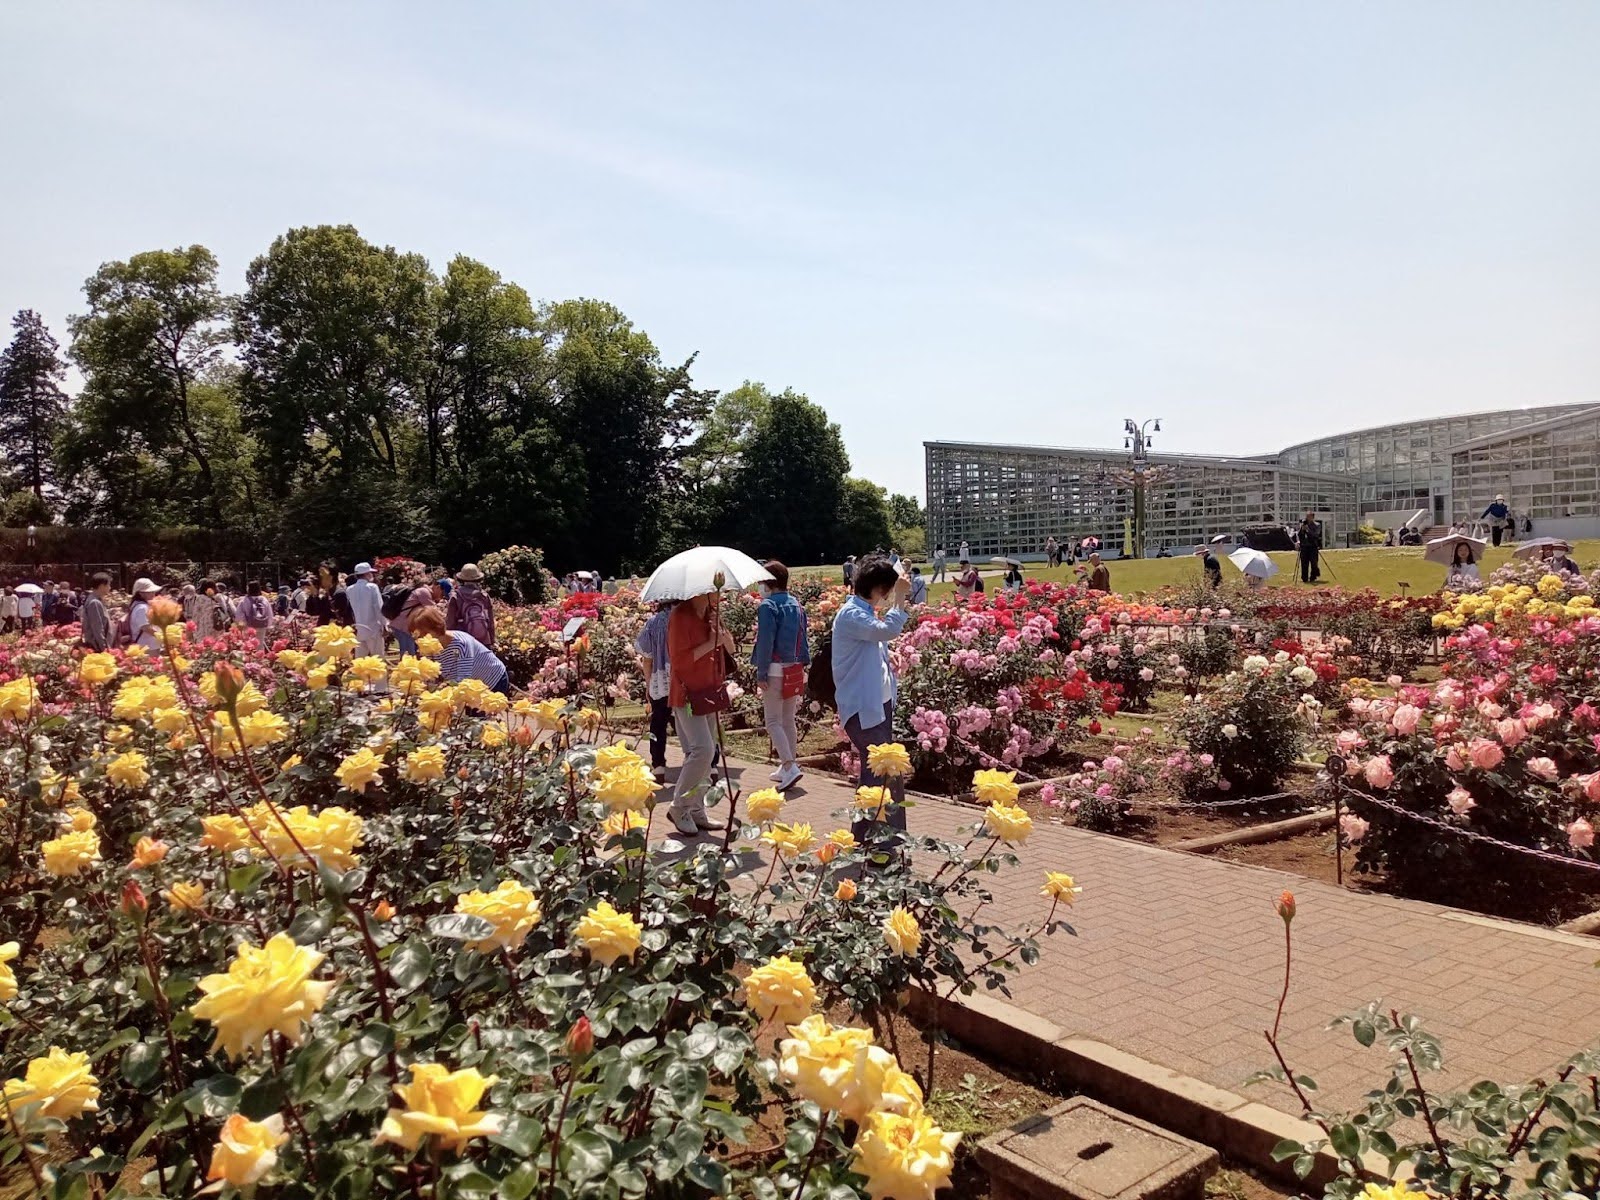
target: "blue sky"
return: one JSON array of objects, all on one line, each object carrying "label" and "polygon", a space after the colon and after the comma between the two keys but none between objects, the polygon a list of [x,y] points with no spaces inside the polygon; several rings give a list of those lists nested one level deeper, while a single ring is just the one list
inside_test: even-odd
[{"label": "blue sky", "polygon": [[1419,415],[1600,398],[1600,6],[1584,2],[936,4],[94,3],[52,0],[0,7],[4,182],[0,189],[0,314],[34,306],[61,336],[95,265],[147,248],[204,242],[220,256],[230,288],[276,234],[298,223],[353,222],[371,239],[426,253],[437,267],[465,251],[548,300],[586,294],[617,302],[672,360],[699,352],[698,379],[725,388],[749,377],[807,392],[841,424],[857,472],[920,495],[924,438],[1117,445],[1124,415],[1165,417],[1159,450],[1260,452],[1320,434]]}]

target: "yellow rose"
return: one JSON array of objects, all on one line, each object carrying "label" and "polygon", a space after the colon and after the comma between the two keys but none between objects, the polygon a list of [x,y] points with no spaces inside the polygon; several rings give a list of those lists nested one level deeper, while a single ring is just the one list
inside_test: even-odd
[{"label": "yellow rose", "polygon": [[898,906],[892,910],[883,927],[883,936],[886,944],[895,955],[913,957],[918,953],[922,940],[922,931],[914,915],[903,907]]},{"label": "yellow rose", "polygon": [[849,1090],[854,1081],[856,1061],[859,1054],[872,1045],[873,1036],[869,1030],[831,1025],[822,1014],[814,1014],[788,1027],[789,1037],[778,1043],[779,1074],[804,1098],[829,1111],[839,1111],[846,1101]]},{"label": "yellow rose", "polygon": [[645,829],[648,823],[646,817],[637,812],[626,810],[621,810],[609,814],[602,822],[602,829],[608,837],[622,837],[631,831]]},{"label": "yellow rose", "polygon": [[0,720],[15,721],[25,721],[32,713],[37,701],[37,692],[31,676],[22,676],[9,683],[0,686]]},{"label": "yellow rose", "polygon": [[299,754],[294,754],[282,761],[279,766],[280,771],[287,772],[292,770],[302,763],[302,758]]},{"label": "yellow rose", "polygon": [[329,686],[333,672],[331,668],[321,667],[308,672],[306,676],[306,684],[308,689],[315,692],[324,690]]},{"label": "yellow rose", "polygon": [[390,672],[390,683],[408,696],[419,690],[439,676],[441,669],[440,664],[429,659],[420,659],[411,655],[405,655]]},{"label": "yellow rose", "polygon": [[4,1096],[12,1111],[30,1105],[30,1114],[35,1117],[66,1121],[88,1112],[98,1111],[99,1082],[90,1070],[88,1055],[82,1052],[68,1053],[53,1045],[46,1055],[29,1060],[24,1079],[9,1079],[4,1082]]},{"label": "yellow rose", "polygon": [[1426,1200],[1427,1192],[1410,1190],[1406,1181],[1390,1185],[1382,1185],[1375,1183],[1368,1183],[1361,1194],[1360,1200]]},{"label": "yellow rose", "polygon": [[322,1007],[335,983],[309,978],[326,956],[296,944],[286,933],[277,933],[260,948],[248,942],[241,943],[227,973],[204,976],[197,984],[204,997],[189,1009],[193,1016],[213,1022],[217,1030],[213,1048],[221,1047],[230,1057],[241,1058],[256,1051],[272,1031],[281,1034],[289,1043],[298,1045],[308,1022]]},{"label": "yellow rose", "polygon": [[637,763],[643,765],[644,761],[636,752],[624,743],[617,742],[601,746],[595,750],[592,771],[594,775],[602,775],[622,766]]},{"label": "yellow rose", "polygon": [[107,766],[106,775],[109,781],[116,786],[128,788],[143,788],[148,782],[147,760],[144,755],[136,751],[128,751],[119,755]]},{"label": "yellow rose", "polygon": [[203,908],[206,893],[204,887],[196,882],[177,881],[161,893],[175,911],[198,911]]},{"label": "yellow rose", "polygon": [[484,748],[493,749],[502,747],[507,743],[508,735],[504,725],[497,723],[487,723],[483,726],[480,736],[480,743]]},{"label": "yellow rose", "polygon": [[308,665],[310,656],[306,652],[293,649],[285,649],[278,652],[275,658],[279,666],[294,672],[304,672]]},{"label": "yellow rose", "polygon": [[911,776],[913,769],[909,754],[905,746],[898,743],[886,743],[868,747],[868,769],[876,775],[885,778],[897,778]]},{"label": "yellow rose", "polygon": [[785,802],[781,793],[774,788],[764,788],[750,794],[745,798],[747,820],[753,823],[762,824],[776,819],[780,813]]},{"label": "yellow rose", "polygon": [[835,898],[843,902],[848,902],[854,900],[859,892],[855,881],[848,879],[842,879],[835,891]]},{"label": "yellow rose", "polygon": [[1013,805],[993,803],[984,812],[984,825],[990,835],[1013,845],[1019,845],[1025,842],[1032,829],[1032,819],[1026,811]]},{"label": "yellow rose", "polygon": [[600,901],[581,918],[575,928],[575,934],[594,960],[604,965],[610,965],[620,958],[633,959],[640,945],[642,927],[629,914],[617,912],[608,901]]},{"label": "yellow rose", "polygon": [[383,759],[368,748],[364,747],[354,753],[345,757],[335,772],[336,777],[341,785],[352,791],[362,792],[377,779],[383,767]]},{"label": "yellow rose", "polygon": [[81,807],[74,806],[66,809],[63,815],[71,829],[77,832],[81,832],[95,828],[97,820],[93,813]]},{"label": "yellow rose", "polygon": [[612,811],[639,811],[647,807],[655,792],[662,787],[642,760],[635,761],[615,768],[596,778],[592,785],[598,799]]},{"label": "yellow rose", "polygon": [[79,675],[80,681],[91,686],[97,686],[109,681],[118,674],[119,668],[115,657],[108,653],[90,653],[80,662]]},{"label": "yellow rose", "polygon": [[491,1136],[501,1131],[501,1119],[493,1113],[476,1109],[485,1092],[498,1081],[496,1076],[483,1076],[473,1067],[450,1073],[443,1065],[435,1063],[415,1063],[410,1066],[411,1083],[394,1086],[402,1107],[390,1109],[382,1125],[378,1141],[398,1143],[409,1150],[416,1150],[424,1137],[437,1136],[441,1149],[460,1152],[471,1138]]},{"label": "yellow rose", "polygon": [[1059,872],[1046,872],[1046,882],[1040,894],[1070,906],[1074,903],[1075,897],[1083,890],[1076,885],[1073,878],[1070,874]]},{"label": "yellow rose", "polygon": [[567,718],[564,712],[566,706],[564,701],[557,699],[549,699],[533,704],[531,714],[534,726],[538,729],[562,732],[567,729]]},{"label": "yellow rose", "polygon": [[98,836],[92,829],[67,833],[55,839],[44,841],[41,845],[44,867],[49,874],[59,877],[72,877],[101,860],[101,850]]},{"label": "yellow rose", "polygon": [[1019,788],[1015,781],[1015,773],[998,770],[979,770],[974,773],[973,785],[977,798],[987,805],[1014,805],[1018,797]]},{"label": "yellow rose", "polygon": [[347,668],[347,674],[365,683],[372,683],[383,679],[388,673],[387,663],[380,657],[370,655],[355,658]]},{"label": "yellow rose", "polygon": [[521,946],[530,931],[541,922],[542,913],[536,897],[526,886],[514,880],[506,879],[492,893],[476,890],[458,895],[455,907],[457,913],[480,917],[494,925],[494,933],[488,938],[469,942],[467,947],[481,953],[491,953],[499,949],[514,950]]},{"label": "yellow rose", "polygon": [[162,707],[152,710],[148,716],[156,730],[169,735],[177,735],[189,727],[189,718],[186,710],[176,707]]},{"label": "yellow rose", "polygon": [[133,857],[130,863],[130,869],[144,869],[164,860],[169,850],[168,843],[145,836],[138,839]]},{"label": "yellow rose", "polygon": [[786,1025],[798,1023],[810,1015],[816,1004],[816,988],[803,965],[787,956],[776,956],[750,971],[745,981],[746,1003],[763,1022],[772,1018]]},{"label": "yellow rose", "polygon": [[484,714],[493,715],[498,715],[505,712],[510,704],[508,697],[503,693],[490,689],[474,697],[473,707]]},{"label": "yellow rose", "polygon": [[932,1200],[936,1193],[950,1184],[954,1153],[962,1135],[944,1132],[921,1108],[907,1115],[883,1111],[868,1114],[857,1135],[852,1170],[867,1177],[867,1193],[880,1200]]},{"label": "yellow rose", "polygon": [[204,832],[199,846],[227,853],[246,848],[254,844],[247,827],[241,819],[232,815],[220,814],[200,818]]},{"label": "yellow rose", "polygon": [[419,783],[443,779],[445,771],[445,756],[443,747],[436,745],[426,745],[407,754],[403,773],[408,780],[414,783]]},{"label": "yellow rose", "polygon": [[887,786],[878,785],[867,785],[858,788],[855,794],[856,806],[865,811],[875,819],[881,818],[886,808],[892,805],[893,797]]},{"label": "yellow rose", "polygon": [[254,748],[274,744],[283,740],[288,736],[288,724],[282,716],[267,710],[259,710],[239,718],[239,730],[243,734],[246,747]]},{"label": "yellow rose", "polygon": [[762,841],[769,845],[784,859],[792,860],[810,851],[815,844],[816,839],[811,825],[803,823],[789,825],[775,823],[762,834]]},{"label": "yellow rose", "polygon": [[572,718],[579,728],[592,731],[598,730],[603,718],[600,712],[590,707],[584,706]]},{"label": "yellow rose", "polygon": [[337,871],[348,871],[360,864],[354,852],[364,836],[363,819],[341,806],[331,806],[313,814],[303,805],[287,809],[273,808],[259,802],[245,811],[248,822],[266,851],[286,866],[310,868],[301,852]]},{"label": "yellow rose", "polygon": [[207,1180],[231,1185],[244,1190],[251,1187],[276,1165],[278,1158],[277,1150],[287,1139],[281,1114],[274,1114],[259,1122],[249,1120],[241,1114],[233,1113],[226,1121],[221,1131],[209,1165]]},{"label": "yellow rose", "polygon": [[350,657],[359,644],[357,636],[353,629],[339,624],[326,624],[316,628],[313,637],[314,651],[325,658],[337,660]]},{"label": "yellow rose", "polygon": [[442,651],[442,645],[440,641],[431,635],[424,635],[416,640],[419,654],[430,658],[438,656]]},{"label": "yellow rose", "polygon": [[18,993],[18,984],[10,962],[20,955],[20,944],[14,941],[4,943],[0,943],[0,1002],[11,1001]]}]

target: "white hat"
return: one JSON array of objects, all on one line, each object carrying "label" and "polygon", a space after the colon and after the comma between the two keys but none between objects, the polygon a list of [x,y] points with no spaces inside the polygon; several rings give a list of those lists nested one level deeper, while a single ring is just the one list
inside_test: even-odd
[{"label": "white hat", "polygon": [[136,596],[148,593],[159,593],[162,589],[150,579],[146,577],[139,577],[132,586],[131,594]]},{"label": "white hat", "polygon": [[1506,499],[1503,494],[1497,494],[1495,498],[1496,502],[1502,502]]},{"label": "white hat", "polygon": [[374,569],[370,563],[362,561],[356,564],[353,573],[358,576],[368,575],[374,573]]}]

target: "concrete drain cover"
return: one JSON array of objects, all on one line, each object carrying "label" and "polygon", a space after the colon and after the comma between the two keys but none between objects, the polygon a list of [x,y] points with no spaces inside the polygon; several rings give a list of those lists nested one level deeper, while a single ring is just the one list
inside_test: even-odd
[{"label": "concrete drain cover", "polygon": [[981,1142],[977,1156],[991,1177],[993,1200],[1200,1200],[1206,1181],[1220,1165],[1217,1152],[1086,1098],[1077,1098],[1026,1120]]}]

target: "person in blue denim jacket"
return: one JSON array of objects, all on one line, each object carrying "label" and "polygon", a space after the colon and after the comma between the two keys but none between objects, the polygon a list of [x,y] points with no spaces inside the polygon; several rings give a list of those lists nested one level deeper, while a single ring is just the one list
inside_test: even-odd
[{"label": "person in blue denim jacket", "polygon": [[773,560],[764,564],[773,579],[761,585],[763,599],[757,611],[756,636],[752,658],[762,702],[767,731],[781,763],[771,776],[781,791],[793,786],[803,775],[797,763],[799,742],[797,714],[805,689],[805,671],[811,660],[805,611],[788,591],[789,571],[783,563]]},{"label": "person in blue denim jacket", "polygon": [[[838,716],[860,760],[858,786],[869,787],[888,783],[894,803],[882,819],[902,834],[906,828],[903,779],[884,780],[869,768],[868,747],[894,741],[893,720],[898,684],[889,658],[888,645],[901,632],[909,618],[907,607],[911,583],[882,557],[864,559],[855,575],[854,593],[840,609],[832,625],[832,659]],[[852,828],[858,840],[865,841],[878,818],[857,820]],[[877,610],[892,601],[892,606],[879,618]]]}]

